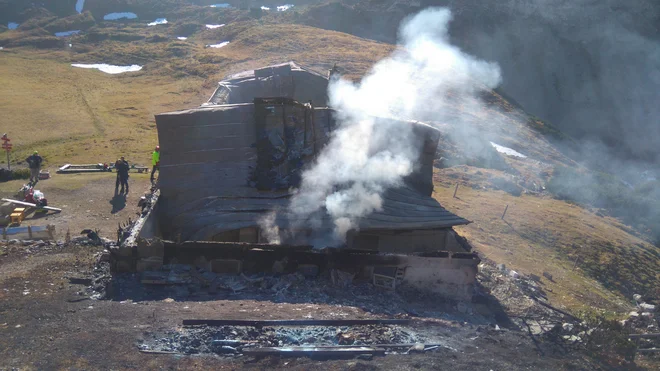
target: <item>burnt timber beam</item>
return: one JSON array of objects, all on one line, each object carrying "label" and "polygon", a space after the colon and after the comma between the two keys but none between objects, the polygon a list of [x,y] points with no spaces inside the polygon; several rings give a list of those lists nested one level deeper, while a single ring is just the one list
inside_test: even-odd
[{"label": "burnt timber beam", "polygon": [[274,326],[345,326],[368,325],[387,325],[385,324],[402,325],[408,324],[412,321],[408,319],[369,319],[347,320],[343,319],[335,320],[252,320],[215,320],[193,319],[183,320],[183,326],[190,326],[202,325],[211,326],[249,326],[253,327]]},{"label": "burnt timber beam", "polygon": [[241,351],[244,355],[259,356],[268,356],[273,355],[297,357],[298,356],[333,356],[337,357],[346,356],[352,356],[364,354],[381,355],[385,355],[385,349],[366,346],[358,348],[338,346],[336,347],[326,347],[322,348],[318,347],[274,347],[252,348],[245,348]]}]

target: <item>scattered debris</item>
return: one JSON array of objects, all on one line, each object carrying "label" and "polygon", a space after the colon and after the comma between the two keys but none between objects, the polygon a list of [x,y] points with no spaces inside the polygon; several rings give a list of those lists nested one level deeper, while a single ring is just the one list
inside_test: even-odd
[{"label": "scattered debris", "polygon": [[[155,333],[145,334],[146,338],[139,342],[138,347],[143,350],[174,352],[186,354],[214,353],[233,358],[236,354],[253,355],[265,355],[265,353],[278,353],[285,348],[298,351],[295,355],[311,355],[305,349],[319,356],[321,350],[332,352],[341,349],[357,351],[366,348],[388,349],[392,352],[406,352],[412,347],[420,347],[424,352],[425,346],[445,346],[416,333],[409,329],[396,325],[370,324],[372,325],[338,326],[331,325],[319,326],[299,326],[295,327],[283,326],[231,326],[209,327],[204,326],[186,327],[161,334]],[[355,351],[346,353],[356,355]],[[372,352],[357,352],[371,354]]]},{"label": "scattered debris", "polygon": [[639,303],[639,308],[646,312],[655,312],[656,307],[655,306],[655,305],[645,303],[641,303],[640,305]]},{"label": "scattered debris", "polygon": [[[61,174],[74,173],[83,173],[108,172],[112,171],[111,167],[107,164],[101,163],[96,164],[84,164],[80,165],[70,164],[66,164],[62,166],[58,169],[57,173]],[[88,68],[94,68],[93,66]]]},{"label": "scattered debris", "polygon": [[358,320],[342,319],[340,320],[183,320],[183,326],[196,326],[200,325],[211,326],[252,326],[256,327],[271,326],[343,326],[372,325],[377,324],[381,325],[388,324],[397,324],[401,325],[410,323],[410,320],[402,319],[366,319]]}]

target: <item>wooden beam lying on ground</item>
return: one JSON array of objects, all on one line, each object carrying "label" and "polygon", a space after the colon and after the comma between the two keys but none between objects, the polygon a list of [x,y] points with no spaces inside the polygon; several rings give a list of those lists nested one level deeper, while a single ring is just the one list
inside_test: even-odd
[{"label": "wooden beam lying on ground", "polygon": [[630,334],[629,337],[630,339],[641,338],[649,338],[660,337],[660,333],[652,333],[648,334]]},{"label": "wooden beam lying on ground", "polygon": [[254,327],[269,326],[344,326],[367,325],[379,325],[392,324],[401,325],[411,323],[410,319],[369,319],[347,320],[343,319],[337,320],[255,320],[206,320],[193,319],[189,320],[183,320],[183,326],[205,325],[210,326],[250,326]]},{"label": "wooden beam lying on ground", "polygon": [[[417,344],[413,343],[406,344],[379,344],[357,345],[343,345],[340,347],[349,348],[371,347],[382,348],[411,348],[416,346],[420,344],[426,348],[431,347],[445,347],[444,344],[433,343],[429,344],[421,343]],[[316,348],[331,348],[336,347],[335,345],[317,345]]]},{"label": "wooden beam lying on ground", "polygon": [[4,198],[0,199],[6,202],[10,202],[19,205],[32,207],[56,212],[58,213],[62,211],[62,209],[48,206],[40,207],[35,204],[27,202],[16,200]]},{"label": "wooden beam lying on ground", "polygon": [[637,349],[636,352],[641,353],[645,353],[660,352],[660,348],[649,348],[647,349]]}]

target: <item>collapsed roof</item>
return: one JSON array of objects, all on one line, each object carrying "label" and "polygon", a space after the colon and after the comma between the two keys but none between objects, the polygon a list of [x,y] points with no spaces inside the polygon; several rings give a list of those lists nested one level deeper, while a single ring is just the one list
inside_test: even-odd
[{"label": "collapsed roof", "polygon": [[218,87],[206,104],[217,105],[247,103],[251,103],[255,97],[282,97],[291,98],[304,103],[311,101],[317,106],[327,106],[327,91],[328,81],[324,76],[313,71],[302,67],[292,61],[286,63],[264,67],[259,69],[246,71],[231,75],[220,81]]}]

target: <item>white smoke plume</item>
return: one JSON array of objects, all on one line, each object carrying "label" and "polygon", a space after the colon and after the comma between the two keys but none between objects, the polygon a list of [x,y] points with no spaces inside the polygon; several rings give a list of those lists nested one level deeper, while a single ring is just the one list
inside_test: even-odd
[{"label": "white smoke plume", "polygon": [[500,71],[497,65],[478,60],[464,53],[448,41],[448,24],[451,20],[451,12],[444,8],[429,8],[403,22],[400,29],[400,48],[388,57],[378,62],[359,84],[341,79],[331,81],[329,88],[330,106],[337,110],[337,129],[313,166],[304,172],[301,187],[292,198],[287,213],[293,225],[315,227],[319,213],[327,212],[334,222],[333,242],[342,242],[349,230],[357,228],[361,218],[382,208],[382,193],[389,188],[401,185],[405,177],[413,172],[420,152],[419,144],[414,139],[411,126],[396,124],[386,118],[413,120],[446,118],[443,107],[466,104],[478,105],[476,95],[481,90],[496,87],[500,82]]}]

